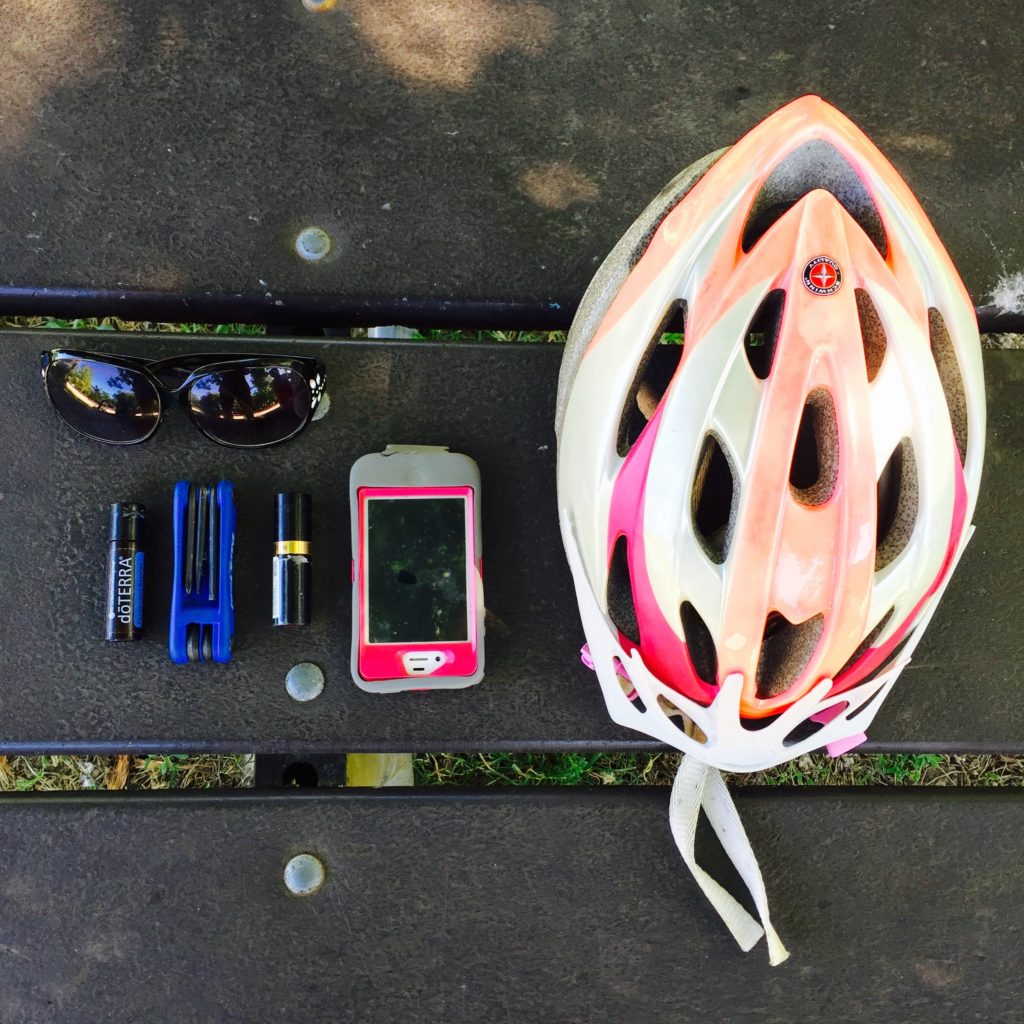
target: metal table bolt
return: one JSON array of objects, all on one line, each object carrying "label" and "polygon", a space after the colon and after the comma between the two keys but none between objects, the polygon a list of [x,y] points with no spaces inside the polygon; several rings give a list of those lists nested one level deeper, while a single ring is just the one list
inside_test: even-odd
[{"label": "metal table bolt", "polygon": [[331,238],[322,228],[315,226],[308,226],[299,232],[295,240],[295,250],[302,259],[309,262],[315,262],[324,258],[329,254],[331,247]]},{"label": "metal table bolt", "polygon": [[336,0],[302,0],[303,6],[308,10],[314,13],[329,10],[335,6]]},{"label": "metal table bolt", "polygon": [[291,858],[285,866],[283,876],[285,887],[295,896],[308,896],[316,893],[321,887],[325,879],[325,869],[323,863],[316,857],[310,854],[300,854]]},{"label": "metal table bolt", "polygon": [[325,680],[322,670],[315,664],[307,662],[297,664],[288,671],[285,680],[286,689],[289,695],[296,701],[304,702],[312,700],[319,696],[323,690]]}]

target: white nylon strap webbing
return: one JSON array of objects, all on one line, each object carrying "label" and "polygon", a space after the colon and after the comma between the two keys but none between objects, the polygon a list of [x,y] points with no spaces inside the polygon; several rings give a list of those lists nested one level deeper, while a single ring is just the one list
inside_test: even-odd
[{"label": "white nylon strap webbing", "polygon": [[[758,864],[727,787],[719,771],[692,757],[684,755],[672,788],[669,813],[671,831],[682,857],[703,891],[743,950],[749,951],[763,935],[767,936],[769,958],[772,966],[781,965],[790,955],[771,925],[765,888]],[[761,920],[760,924],[717,882],[695,862],[695,840],[699,814],[703,808],[725,851],[750,892]]]}]

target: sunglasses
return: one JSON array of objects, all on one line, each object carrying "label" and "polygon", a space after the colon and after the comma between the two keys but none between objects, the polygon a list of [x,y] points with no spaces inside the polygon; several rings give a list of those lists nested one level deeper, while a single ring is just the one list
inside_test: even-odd
[{"label": "sunglasses", "polygon": [[110,444],[129,445],[145,441],[156,431],[164,412],[163,395],[176,396],[195,426],[210,439],[224,445],[241,448],[267,447],[287,440],[299,433],[313,417],[324,393],[327,372],[321,360],[303,357],[236,357],[204,354],[153,361],[135,357],[57,349],[41,353],[43,383],[50,401],[67,424],[89,438]]}]

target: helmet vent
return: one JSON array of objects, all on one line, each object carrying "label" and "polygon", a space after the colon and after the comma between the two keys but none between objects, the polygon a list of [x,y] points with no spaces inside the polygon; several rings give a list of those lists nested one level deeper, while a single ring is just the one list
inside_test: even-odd
[{"label": "helmet vent", "polygon": [[682,358],[686,313],[686,302],[680,298],[669,305],[657,329],[647,343],[625,401],[618,431],[617,450],[620,457],[626,457],[664,396]]},{"label": "helmet vent", "polygon": [[672,723],[685,734],[686,732],[686,717],[683,711],[663,696],[659,694],[657,698],[657,703],[659,708]]},{"label": "helmet vent", "polygon": [[894,613],[894,608],[890,608],[863,640],[839,671],[832,678],[839,681],[846,673],[868,649],[872,647],[885,628]]},{"label": "helmet vent", "polygon": [[747,330],[744,346],[748,362],[756,377],[765,380],[770,374],[781,324],[785,295],[782,289],[774,289],[767,294],[755,313]]},{"label": "helmet vent", "polygon": [[[916,633],[917,626],[907,631],[907,632],[885,659],[883,663],[865,676],[860,682],[863,683],[873,681],[891,670],[900,657],[904,649]],[[849,716],[851,720],[861,714],[879,695],[875,694],[859,708]]]},{"label": "helmet vent", "polygon": [[646,706],[644,702],[637,692],[632,682],[623,676],[620,670],[622,665],[616,657],[615,662],[617,680],[623,693],[635,709],[642,713],[646,713]]},{"label": "helmet vent", "polygon": [[818,506],[828,501],[833,493],[838,471],[838,429],[834,403],[830,392],[824,388],[816,388],[807,396],[793,452],[790,471],[790,485],[794,497],[801,505]]},{"label": "helmet vent", "polygon": [[[881,697],[883,687],[877,690],[859,707],[854,711],[848,714],[847,720],[852,722],[870,709]],[[882,670],[880,669],[872,673],[869,678],[863,681],[868,682],[880,675]]]},{"label": "helmet vent", "polygon": [[615,543],[609,568],[606,596],[607,607],[609,616],[621,635],[635,647],[639,647],[639,633],[638,620],[634,602],[628,558],[627,538],[623,535],[619,537]]},{"label": "helmet vent", "polygon": [[697,610],[690,602],[684,602],[681,606],[680,613],[685,642],[695,672],[702,681],[710,685],[716,685],[718,671],[717,654],[712,634]]},{"label": "helmet vent", "polygon": [[792,623],[777,611],[772,611],[767,618],[756,673],[757,696],[762,699],[779,695],[788,689],[807,665],[818,643],[824,627],[824,616],[820,613],[799,624]]},{"label": "helmet vent", "polygon": [[876,508],[877,512],[875,570],[879,571],[896,559],[906,547],[912,535],[918,514],[918,480],[913,446],[909,438],[903,438],[893,451],[878,479]]},{"label": "helmet vent", "polygon": [[744,227],[741,244],[744,252],[749,252],[757,242],[781,217],[807,194],[817,189],[824,189],[833,195],[865,233],[884,258],[887,254],[887,241],[880,213],[863,181],[848,161],[828,142],[819,139],[810,141],[796,148],[771,171],[754,200]]},{"label": "helmet vent", "polygon": [[695,532],[707,555],[717,564],[723,563],[727,555],[738,506],[738,490],[732,464],[716,437],[708,433],[703,443],[694,478],[691,500],[691,511]]},{"label": "helmet vent", "polygon": [[867,292],[862,289],[856,289],[855,294],[866,365],[867,379],[869,383],[873,381],[879,372],[887,347],[886,335],[875,306]]},{"label": "helmet vent", "polygon": [[936,308],[930,308],[928,312],[931,349],[948,406],[954,434],[962,465],[966,461],[968,430],[966,391],[952,340],[941,313]]}]

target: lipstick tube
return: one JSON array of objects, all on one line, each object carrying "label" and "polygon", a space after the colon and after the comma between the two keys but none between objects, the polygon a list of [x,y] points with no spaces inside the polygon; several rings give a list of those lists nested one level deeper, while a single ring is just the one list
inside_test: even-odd
[{"label": "lipstick tube", "polygon": [[110,507],[107,566],[105,640],[114,642],[138,640],[142,631],[143,589],[143,543],[145,508],[142,504],[130,502],[115,502]]},{"label": "lipstick tube", "polygon": [[311,559],[311,497],[303,493],[279,493],[276,497],[276,527],[273,563],[273,622],[275,626],[307,626],[310,621]]}]

